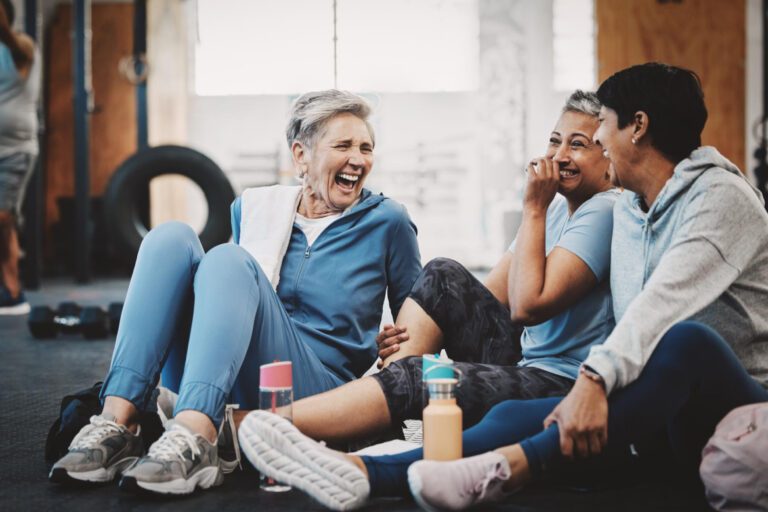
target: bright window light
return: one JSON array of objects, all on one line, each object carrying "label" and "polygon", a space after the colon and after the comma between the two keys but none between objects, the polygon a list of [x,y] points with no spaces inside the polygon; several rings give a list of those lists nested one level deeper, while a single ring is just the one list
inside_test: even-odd
[{"label": "bright window light", "polygon": [[[337,84],[339,88],[367,92],[409,92],[464,91],[477,89],[478,76],[478,29],[477,0],[337,0]],[[198,41],[195,51],[195,90],[198,95],[295,94],[310,90],[334,87],[333,0],[198,0]]]},{"label": "bright window light", "polygon": [[360,91],[400,92],[468,91],[477,89],[479,51],[477,2],[473,0],[340,0],[338,4],[339,68],[339,85],[344,88]]},{"label": "bright window light", "polygon": [[596,83],[595,60],[596,62],[595,36],[594,0],[553,0],[553,19],[554,89],[561,91],[569,91],[579,88],[587,90],[594,90]]},{"label": "bright window light", "polygon": [[291,94],[310,90],[325,89],[333,86],[333,17],[331,0],[198,0],[198,43],[195,50],[195,88],[198,95]]}]

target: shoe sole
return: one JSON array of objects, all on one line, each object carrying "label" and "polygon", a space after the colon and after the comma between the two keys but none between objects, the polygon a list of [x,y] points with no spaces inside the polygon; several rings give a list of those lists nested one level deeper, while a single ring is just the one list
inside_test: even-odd
[{"label": "shoe sole", "polygon": [[340,511],[350,510],[360,507],[366,502],[370,492],[370,485],[364,474],[352,463],[341,459],[303,434],[287,420],[279,416],[261,411],[252,411],[241,423],[238,433],[241,448],[250,462],[263,474],[302,490],[328,508]]},{"label": "shoe sole", "polygon": [[49,480],[54,483],[104,483],[111,482],[119,474],[126,470],[138,460],[138,457],[128,457],[117,462],[107,468],[98,468],[94,470],[82,472],[72,472],[62,467],[54,467],[49,474]]},{"label": "shoe sole", "polygon": [[169,495],[184,495],[193,493],[198,486],[202,489],[207,489],[222,484],[224,478],[218,467],[212,466],[213,467],[204,468],[197,472],[187,479],[180,479],[164,482],[147,482],[139,480],[132,476],[125,476],[120,480],[119,487],[124,490],[135,492],[136,491],[148,491],[153,493]]},{"label": "shoe sole", "polygon": [[442,512],[442,509],[434,507],[427,503],[423,498],[421,494],[422,484],[421,478],[417,471],[413,470],[413,464],[408,469],[407,473],[410,492],[419,507],[429,512]]},{"label": "shoe sole", "polygon": [[31,307],[29,303],[23,303],[18,305],[10,306],[0,307],[0,315],[24,315],[30,313]]}]

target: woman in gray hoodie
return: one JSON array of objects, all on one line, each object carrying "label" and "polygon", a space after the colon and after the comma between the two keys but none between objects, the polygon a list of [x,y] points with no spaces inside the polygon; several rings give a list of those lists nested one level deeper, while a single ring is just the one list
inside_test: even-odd
[{"label": "woman in gray hoodie", "polygon": [[[280,475],[298,486],[305,480],[347,497],[342,508],[354,508],[371,495],[400,492],[408,486],[419,504],[426,508],[456,510],[496,499],[567,464],[567,459],[607,453],[636,453],[660,467],[678,464],[688,478],[696,481],[702,448],[720,420],[734,407],[768,400],[765,384],[768,373],[768,218],[761,195],[730,162],[711,147],[699,147],[707,113],[698,77],[690,71],[654,62],[617,72],[599,87],[601,125],[594,137],[611,160],[613,181],[626,189],[614,208],[611,278],[616,326],[603,345],[592,347],[573,388],[566,397],[504,402],[494,407],[481,422],[463,433],[463,455],[476,456],[450,462],[421,461],[421,449],[387,457],[341,457],[314,442],[274,415],[262,417],[256,433],[277,466],[295,446],[312,462],[312,471],[303,476]],[[653,455],[637,447],[654,444]],[[671,460],[653,458],[660,453],[671,455]]]}]

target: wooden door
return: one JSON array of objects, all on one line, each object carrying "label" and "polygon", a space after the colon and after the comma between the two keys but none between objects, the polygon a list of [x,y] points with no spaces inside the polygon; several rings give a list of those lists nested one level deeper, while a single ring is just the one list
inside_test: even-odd
[{"label": "wooden door", "polygon": [[[133,7],[131,3],[99,3],[92,5],[92,76],[95,104],[95,109],[90,119],[90,187],[92,196],[101,196],[111,176],[121,162],[137,150],[135,89],[117,70],[121,58],[132,53],[132,41]],[[71,35],[72,19],[71,5],[59,4],[49,25],[46,43],[46,114],[45,163],[46,253],[51,254],[51,227],[59,218],[57,199],[63,196],[74,196],[74,141],[72,43]]]},{"label": "wooden door", "polygon": [[709,117],[702,138],[703,144],[716,146],[720,152],[744,170],[745,140],[745,95],[746,9],[745,0],[596,0],[598,77],[602,81],[616,71],[633,65],[650,61],[658,61],[691,69],[701,77]]}]

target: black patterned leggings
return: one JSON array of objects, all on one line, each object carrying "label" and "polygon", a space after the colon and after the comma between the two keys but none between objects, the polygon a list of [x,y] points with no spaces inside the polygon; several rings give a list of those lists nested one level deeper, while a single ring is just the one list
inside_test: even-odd
[{"label": "black patterned leggings", "polygon": [[[511,322],[509,310],[480,282],[462,265],[450,259],[439,258],[429,262],[415,282],[409,297],[420,305],[442,331],[444,348],[462,374],[462,383],[457,389],[457,402],[463,411],[464,429],[475,424],[496,404],[507,399],[531,399],[566,395],[573,384],[572,380],[537,368],[516,366],[521,357],[520,338],[523,330]],[[399,424],[406,419],[420,419],[424,405],[422,395],[422,358],[413,356],[397,360],[373,375],[384,391],[393,425]]]}]

